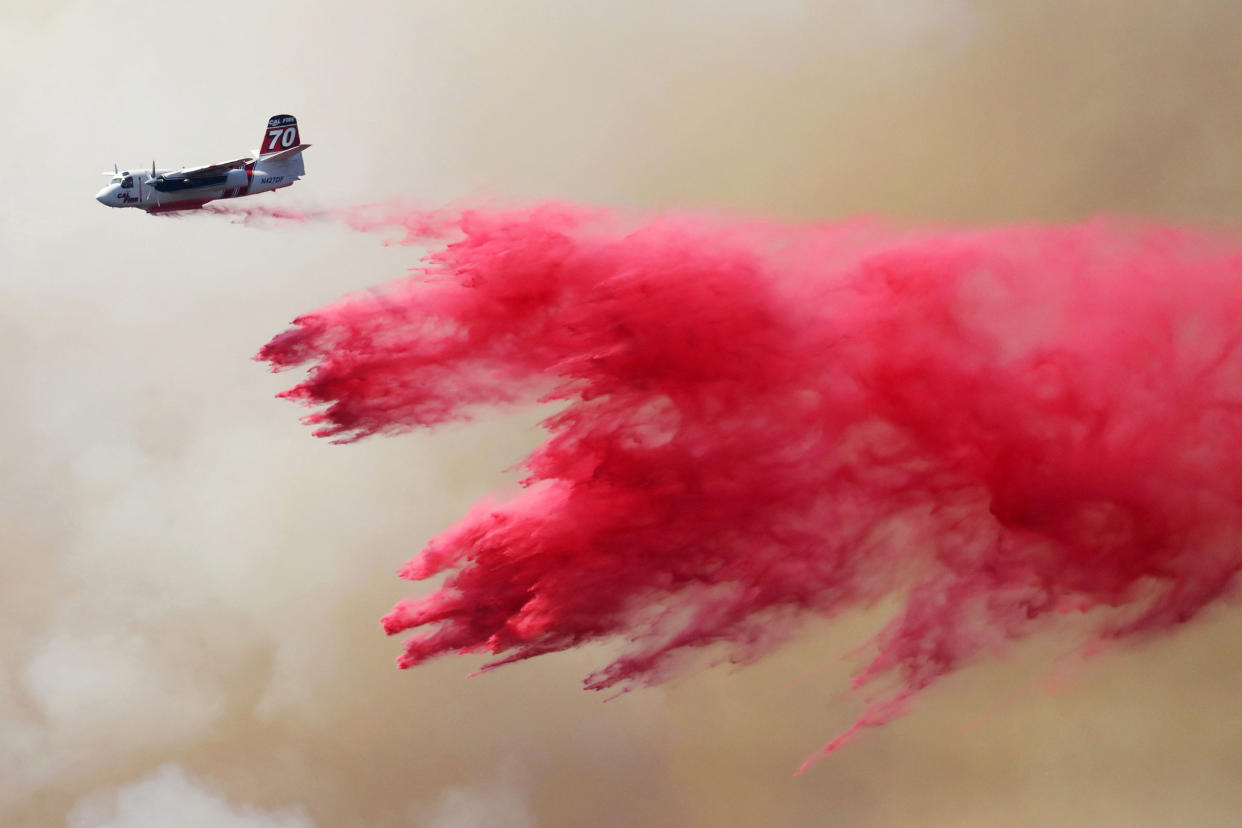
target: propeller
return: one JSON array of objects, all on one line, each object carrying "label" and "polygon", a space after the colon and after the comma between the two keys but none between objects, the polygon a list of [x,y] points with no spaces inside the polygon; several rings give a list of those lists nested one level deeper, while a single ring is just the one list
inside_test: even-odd
[{"label": "propeller", "polygon": [[158,183],[164,181],[166,177],[162,174],[158,174],[156,168],[154,159],[153,159],[149,182]]}]

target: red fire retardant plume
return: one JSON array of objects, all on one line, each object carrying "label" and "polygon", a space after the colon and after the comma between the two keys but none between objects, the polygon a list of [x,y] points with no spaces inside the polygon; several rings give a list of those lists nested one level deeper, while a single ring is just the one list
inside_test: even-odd
[{"label": "red fire retardant plume", "polygon": [[405,226],[408,243],[436,233],[451,239],[415,277],[302,316],[258,355],[278,370],[309,363],[309,377],[282,395],[320,408],[308,417],[321,435],[345,442],[468,418],[483,407],[550,399],[563,407],[544,423],[550,437],[525,462],[527,490],[509,503],[479,506],[400,570],[410,580],[448,575],[429,597],[399,603],[382,622],[389,634],[414,630],[398,663],[407,668],[446,653],[495,653],[491,667],[619,635],[629,643],[623,655],[585,680],[591,690],[658,682],[692,649],[709,646],[734,663],[756,659],[789,635],[801,617],[833,615],[896,594],[903,601],[857,684],[886,675],[891,683],[832,750],[859,728],[884,724],[935,679],[1037,628],[1046,615],[1099,608],[1102,640],[1167,629],[1190,619],[1228,590],[1242,560],[1242,244],[1184,229],[1094,221],[1072,227],[1022,226],[978,231],[897,232],[867,222],[797,228],[676,216],[631,226],[605,214],[547,206],[524,210],[350,217],[354,227]]}]

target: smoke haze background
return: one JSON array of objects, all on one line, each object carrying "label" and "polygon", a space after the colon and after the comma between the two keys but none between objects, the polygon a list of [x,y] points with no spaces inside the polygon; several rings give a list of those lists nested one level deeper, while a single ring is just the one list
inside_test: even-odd
[{"label": "smoke haze background", "polygon": [[198,164],[249,149],[272,112],[297,114],[311,148],[306,181],[264,202],[323,206],[409,196],[429,205],[481,193],[525,200],[553,197],[650,210],[689,206],[817,220],[867,212],[918,220],[1068,220],[1103,211],[1214,224],[1233,224],[1242,204],[1242,69],[1235,60],[1242,15],[1233,2],[1060,4],[959,2],[494,3],[222,4],[196,9],[113,2],[0,5],[0,147],[12,168],[0,208],[0,282],[7,353],[0,602],[0,824],[141,825],[161,813],[195,813],[208,826],[451,825],[629,825],[950,823],[1163,824],[1231,819],[1242,808],[1237,611],[1214,609],[1179,634],[1081,664],[1061,657],[1077,639],[1032,640],[1004,661],[967,669],[928,692],[917,711],[793,780],[795,763],[858,715],[858,699],[837,695],[854,665],[838,657],[883,622],[891,607],[813,628],[763,662],[737,673],[715,668],[603,705],[579,683],[609,648],[561,654],[467,681],[463,660],[398,673],[375,618],[410,590],[392,571],[484,493],[512,491],[514,477],[498,475],[539,441],[534,410],[478,425],[339,448],[314,440],[273,393],[288,385],[247,358],[296,313],[404,272],[412,256],[324,227],[268,231],[102,210],[91,197],[109,165]]}]

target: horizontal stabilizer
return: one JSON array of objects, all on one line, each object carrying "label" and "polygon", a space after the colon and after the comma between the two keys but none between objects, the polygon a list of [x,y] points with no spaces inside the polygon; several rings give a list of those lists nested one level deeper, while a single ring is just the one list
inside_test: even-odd
[{"label": "horizontal stabilizer", "polygon": [[282,160],[293,156],[303,151],[311,146],[310,144],[300,144],[300,145],[273,153],[261,155],[259,160],[264,161],[269,161]]}]

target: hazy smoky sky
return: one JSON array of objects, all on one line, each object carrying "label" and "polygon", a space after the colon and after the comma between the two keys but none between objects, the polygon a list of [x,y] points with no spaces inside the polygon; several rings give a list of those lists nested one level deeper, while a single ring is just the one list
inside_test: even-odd
[{"label": "hazy smoky sky", "polygon": [[540,411],[520,411],[476,425],[340,447],[313,440],[294,407],[271,397],[288,383],[248,358],[297,313],[403,273],[418,253],[324,226],[273,230],[106,210],[92,199],[106,168],[208,163],[252,150],[269,115],[295,113],[308,143],[306,180],[262,203],[331,206],[401,197],[431,206],[461,198],[570,199],[637,209],[698,208],[811,220],[871,212],[922,221],[1069,220],[1101,211],[1230,226],[1242,207],[1242,8],[1230,0],[1176,3],[929,0],[574,2],[567,0],[356,3],[223,2],[195,7],[130,1],[0,4],[0,148],[10,167],[0,204],[0,341],[5,359],[0,642],[0,825],[356,826],[1211,824],[1242,813],[1242,665],[1236,609],[1218,609],[1174,636],[1084,662],[1063,656],[1078,641],[1069,628],[943,682],[909,716],[794,779],[798,762],[855,718],[860,700],[840,693],[854,664],[840,658],[892,608],[807,628],[794,644],[746,670],[710,669],[606,703],[580,689],[580,678],[607,659],[607,645],[536,660],[467,681],[471,658],[396,672],[397,643],[381,636],[376,619],[412,588],[392,572],[479,497],[513,490],[509,468],[538,442]]}]

